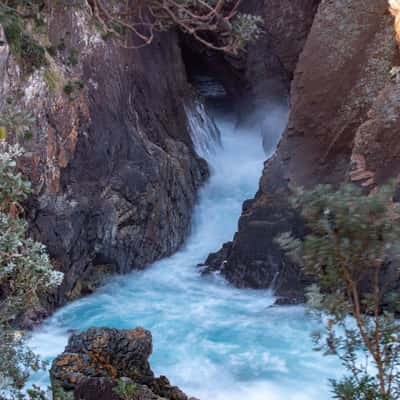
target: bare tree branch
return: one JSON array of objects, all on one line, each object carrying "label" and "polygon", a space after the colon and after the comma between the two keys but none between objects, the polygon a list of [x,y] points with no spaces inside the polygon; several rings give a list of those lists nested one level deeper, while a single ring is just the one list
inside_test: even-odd
[{"label": "bare tree branch", "polygon": [[152,43],[156,32],[161,32],[175,27],[192,36],[206,47],[218,51],[235,54],[242,50],[249,41],[257,39],[261,32],[260,25],[262,18],[245,14],[240,20],[241,14],[237,11],[242,0],[219,0],[215,1],[207,0],[129,0],[115,5],[107,0],[86,0],[92,11],[93,15],[101,27],[105,34],[110,34],[121,42],[124,47],[135,48],[140,48]]}]

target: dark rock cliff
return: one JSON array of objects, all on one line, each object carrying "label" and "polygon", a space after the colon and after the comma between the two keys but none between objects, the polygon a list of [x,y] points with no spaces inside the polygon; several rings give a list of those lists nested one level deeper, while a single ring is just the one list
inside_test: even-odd
[{"label": "dark rock cliff", "polygon": [[133,397],[144,400],[197,400],[193,398],[189,399],[179,388],[172,386],[165,376],[155,377],[148,360],[152,352],[152,337],[150,332],[142,328],[138,328],[130,330],[121,330],[106,328],[91,328],[85,332],[71,336],[65,351],[54,360],[50,371],[54,400],[59,400],[67,398],[68,394],[72,394],[75,398],[83,400],[116,400],[128,398],[117,391],[118,386],[122,381],[125,388],[131,388]]},{"label": "dark rock cliff", "polygon": [[[288,205],[288,185],[311,186],[318,183],[339,183],[350,179],[372,190],[375,185],[400,174],[400,154],[396,139],[399,125],[399,80],[389,73],[398,60],[392,20],[385,0],[370,2],[348,0],[334,1],[322,0],[295,70],[291,90],[291,108],[288,126],[284,133],[276,153],[265,165],[258,192],[254,199],[245,203],[237,232],[232,242],[226,244],[219,253],[211,255],[207,261],[209,269],[220,269],[230,282],[240,286],[263,287],[275,286],[277,294],[295,302],[302,300],[305,281],[298,268],[290,263],[273,240],[280,232],[291,231],[298,236],[302,235],[301,222]],[[300,44],[293,50],[278,43],[275,51],[287,50],[291,61],[286,63],[288,70],[294,66],[295,55],[301,48]],[[280,26],[280,18],[270,20],[271,24]],[[288,28],[289,41],[292,33]]]},{"label": "dark rock cliff", "polygon": [[32,139],[23,143],[28,152],[23,165],[34,186],[34,195],[29,206],[32,234],[47,245],[55,266],[65,273],[64,283],[54,298],[48,300],[56,305],[91,291],[107,274],[129,272],[175,252],[187,235],[190,227],[191,213],[198,189],[208,175],[206,162],[197,156],[193,147],[186,109],[196,115],[195,98],[187,82],[185,69],[175,33],[164,33],[149,46],[140,50],[130,50],[103,39],[83,8],[55,6],[52,15],[46,16],[47,30],[45,40],[53,50],[47,66],[26,77],[19,68],[6,43],[0,47],[0,71],[4,71],[0,80],[0,110],[8,98],[18,99],[19,106],[31,111],[37,119],[37,126]]}]

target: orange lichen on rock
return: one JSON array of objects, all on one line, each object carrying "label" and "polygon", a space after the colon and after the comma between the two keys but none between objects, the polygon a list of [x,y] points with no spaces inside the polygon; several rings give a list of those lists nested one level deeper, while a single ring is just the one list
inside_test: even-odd
[{"label": "orange lichen on rock", "polygon": [[70,159],[73,155],[74,154],[78,139],[78,132],[76,128],[74,126],[70,132],[68,136],[65,140],[64,145],[60,150],[59,159],[59,165],[61,168],[65,168],[68,166]]},{"label": "orange lichen on rock", "polygon": [[162,376],[156,379],[148,361],[152,350],[152,338],[150,332],[142,328],[138,328],[130,330],[119,330],[108,328],[91,328],[85,332],[72,335],[64,352],[53,361],[50,373],[53,385],[77,398],[91,400],[114,399],[113,390],[119,379],[123,378],[128,382],[135,384],[138,391],[137,398],[144,400],[191,400],[179,388],[172,386],[168,379]]}]

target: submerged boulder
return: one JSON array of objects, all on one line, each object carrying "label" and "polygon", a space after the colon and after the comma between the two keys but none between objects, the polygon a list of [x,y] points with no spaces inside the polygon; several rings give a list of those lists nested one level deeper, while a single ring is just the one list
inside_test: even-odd
[{"label": "submerged boulder", "polygon": [[[172,385],[166,377],[155,377],[148,360],[152,352],[152,337],[150,332],[142,328],[138,328],[130,330],[121,330],[109,328],[90,328],[89,330],[71,336],[64,352],[53,361],[50,373],[54,400],[71,397],[82,400],[112,400],[125,399],[129,392],[132,399],[151,400],[190,400],[179,388]],[[126,392],[125,396],[122,392]]]}]

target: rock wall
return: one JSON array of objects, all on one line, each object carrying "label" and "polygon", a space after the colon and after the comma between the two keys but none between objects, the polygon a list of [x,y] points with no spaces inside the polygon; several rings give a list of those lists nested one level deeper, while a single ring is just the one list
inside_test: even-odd
[{"label": "rock wall", "polygon": [[209,269],[221,269],[228,280],[239,286],[264,287],[274,286],[277,293],[291,302],[301,301],[306,281],[296,266],[290,263],[273,240],[280,232],[291,231],[299,237],[303,232],[301,222],[291,209],[287,201],[290,185],[309,187],[318,183],[338,183],[351,180],[371,190],[374,186],[400,174],[400,155],[397,137],[399,122],[399,80],[389,71],[399,61],[392,21],[386,0],[379,0],[367,3],[360,0],[344,0],[336,1],[322,0],[295,71],[291,89],[291,110],[288,124],[276,153],[265,165],[258,192],[254,199],[245,203],[237,232],[232,242],[225,245],[221,252],[210,256],[207,262]]},{"label": "rock wall", "polygon": [[39,38],[52,52],[47,55],[48,64],[27,77],[19,68],[6,42],[0,47],[0,71],[4,71],[0,80],[0,111],[9,98],[18,99],[18,105],[34,114],[38,122],[32,139],[23,141],[27,154],[22,166],[34,184],[34,194],[29,205],[32,235],[46,244],[56,267],[65,273],[64,283],[56,295],[48,300],[56,305],[91,291],[109,274],[126,272],[143,267],[176,251],[187,235],[190,227],[191,213],[198,189],[208,175],[207,163],[197,156],[193,147],[190,128],[185,109],[192,109],[196,113],[196,100],[187,83],[186,75],[175,33],[165,33],[156,38],[152,45],[140,50],[125,49],[111,40],[103,38],[84,8],[54,5],[51,15],[46,15],[46,34]]},{"label": "rock wall", "polygon": [[264,20],[264,33],[257,42],[250,44],[244,66],[244,74],[251,87],[253,97],[258,98],[274,97],[274,95],[282,97],[282,84],[288,90],[300,54],[304,45],[320,0],[251,0],[242,3],[243,12],[261,15]]}]

